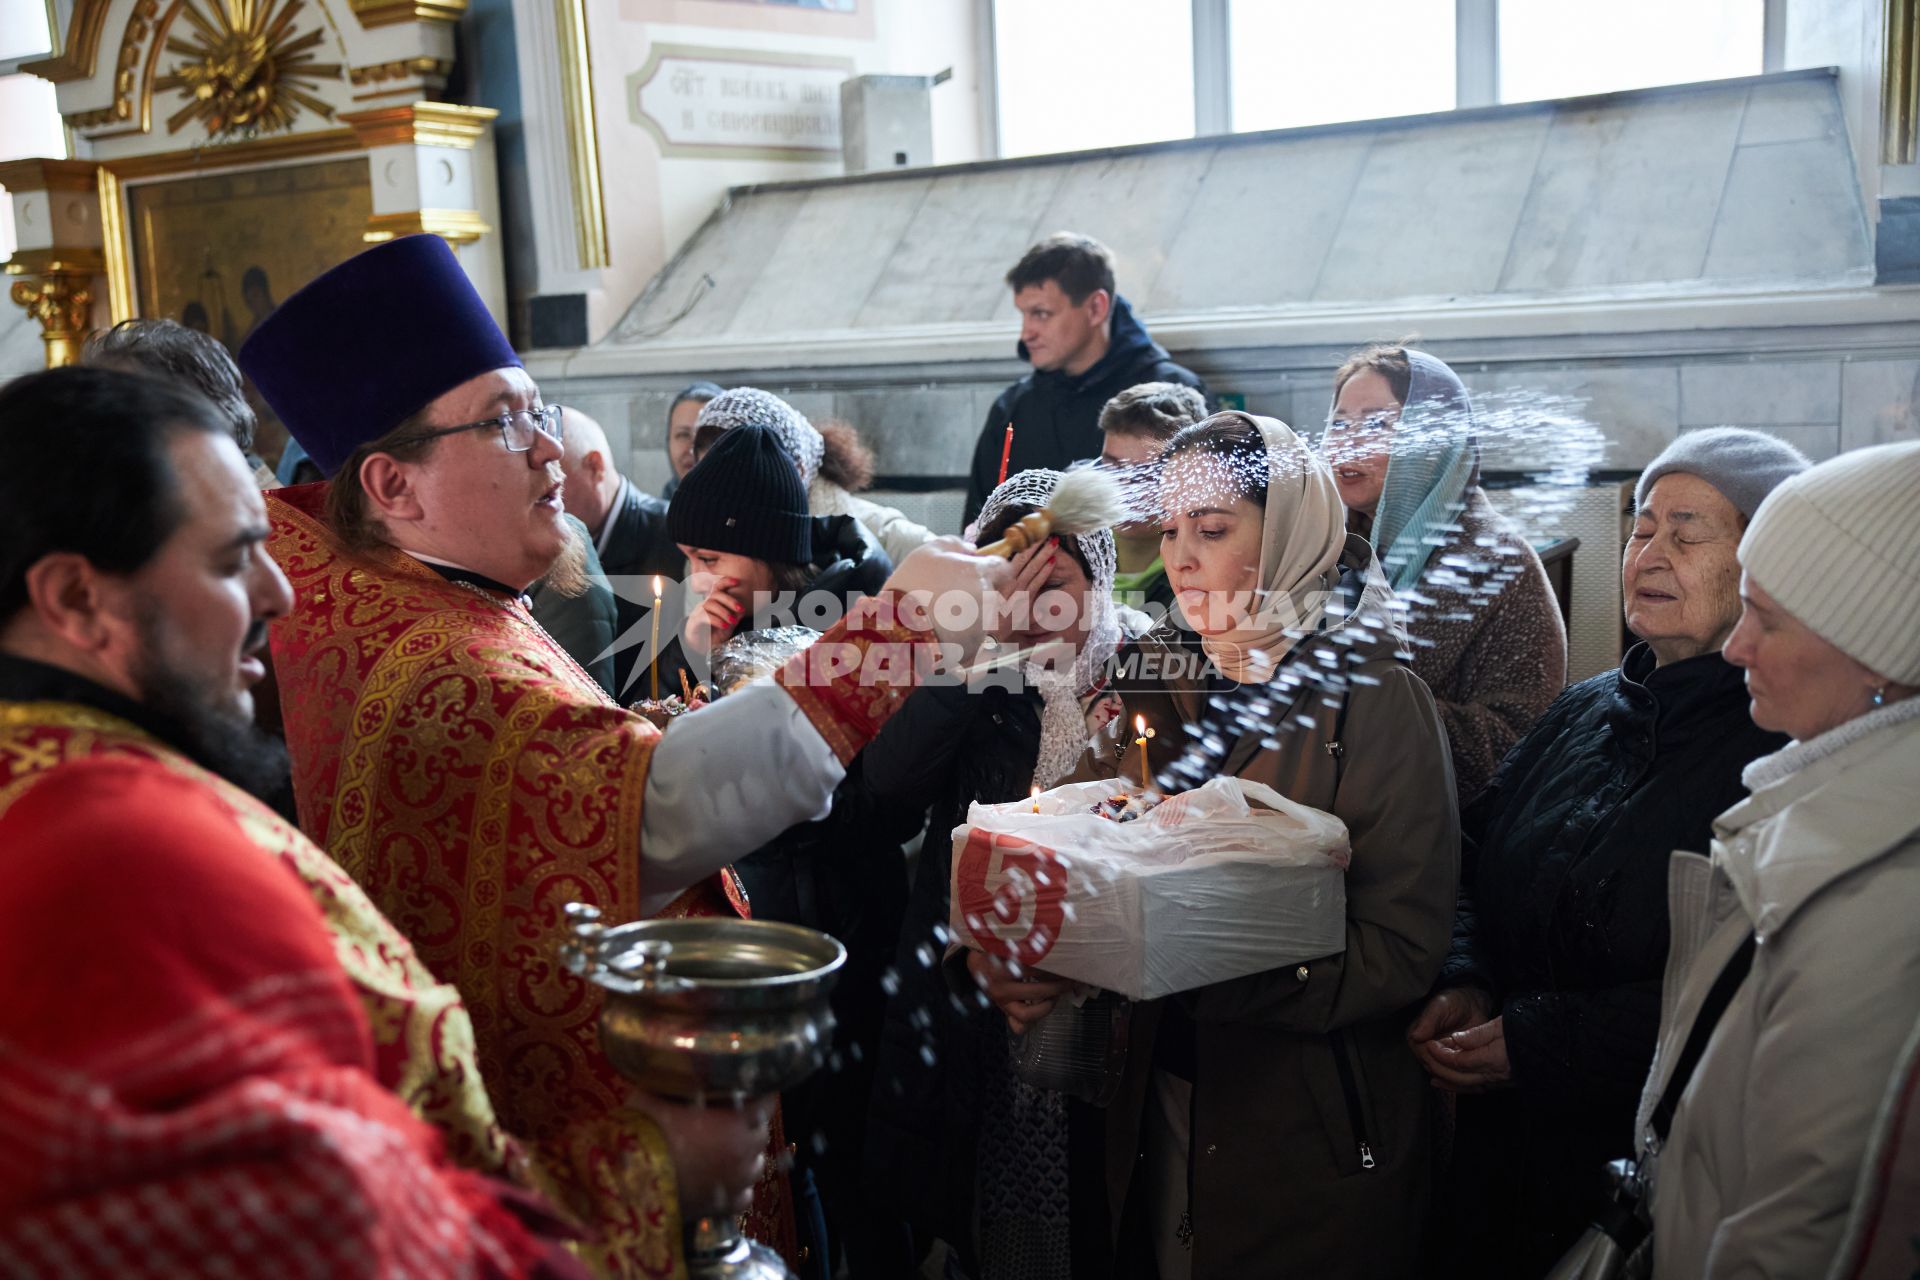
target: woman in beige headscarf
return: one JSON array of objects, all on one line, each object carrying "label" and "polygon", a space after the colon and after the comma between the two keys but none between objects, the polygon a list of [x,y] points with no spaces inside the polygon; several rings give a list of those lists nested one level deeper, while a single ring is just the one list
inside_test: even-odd
[{"label": "woman in beige headscarf", "polygon": [[[1229,411],[1181,431],[1162,455],[1163,561],[1194,636],[1167,635],[1141,669],[1152,681],[1116,679],[1128,723],[1145,716],[1162,790],[1184,790],[1223,773],[1261,783],[1345,821],[1352,845],[1345,950],[1317,961],[1187,992],[1134,1009],[1126,1084],[1106,1114],[1106,1188],[1120,1275],[1132,1259],[1153,1256],[1159,1280],[1228,1275],[1306,1275],[1331,1278],[1414,1274],[1430,1182],[1429,1086],[1402,1046],[1410,1009],[1428,993],[1447,947],[1457,885],[1458,821],[1444,731],[1430,693],[1409,668],[1385,583],[1366,540],[1350,535],[1329,468],[1282,422]],[[1048,983],[989,982],[989,993],[1018,1025],[1050,1007]],[[1081,778],[1138,771],[1139,756],[1129,732],[1084,760]]]}]

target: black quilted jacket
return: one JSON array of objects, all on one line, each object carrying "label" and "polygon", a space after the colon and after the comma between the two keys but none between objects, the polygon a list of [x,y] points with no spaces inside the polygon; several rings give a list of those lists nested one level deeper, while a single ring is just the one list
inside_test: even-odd
[{"label": "black quilted jacket", "polygon": [[1460,1100],[1453,1219],[1468,1227],[1479,1215],[1499,1218],[1494,1244],[1505,1257],[1523,1252],[1508,1232],[1535,1231],[1543,1255],[1577,1236],[1601,1191],[1604,1162],[1632,1154],[1632,1120],[1652,1058],[1669,937],[1666,872],[1672,850],[1707,851],[1713,819],[1747,795],[1739,777],[1747,762],[1785,746],[1786,739],[1752,725],[1741,671],[1713,653],[1659,668],[1644,644],[1629,652],[1621,668],[1567,688],[1505,758],[1492,786],[1463,814],[1463,890],[1443,986],[1477,984],[1491,991],[1503,1023],[1513,1087]]}]

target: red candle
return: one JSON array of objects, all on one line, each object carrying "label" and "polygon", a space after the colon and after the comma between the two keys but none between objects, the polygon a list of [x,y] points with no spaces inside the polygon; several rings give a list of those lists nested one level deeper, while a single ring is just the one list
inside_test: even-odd
[{"label": "red candle", "polygon": [[1004,483],[1007,477],[1014,434],[1013,424],[1009,423],[1006,430],[1000,463],[997,483]]}]

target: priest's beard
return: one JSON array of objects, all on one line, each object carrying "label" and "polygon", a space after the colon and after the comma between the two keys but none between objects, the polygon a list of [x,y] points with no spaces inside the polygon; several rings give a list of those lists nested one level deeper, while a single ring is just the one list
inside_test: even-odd
[{"label": "priest's beard", "polygon": [[[170,733],[168,743],[205,768],[272,807],[280,807],[289,789],[290,760],[283,742],[257,727],[233,701],[230,679],[211,676],[175,655],[164,610],[156,602],[144,601],[135,619],[140,638],[140,662],[132,673],[141,703],[165,723]],[[246,639],[249,651],[265,636],[265,621],[255,620]]]},{"label": "priest's beard", "polygon": [[564,597],[572,598],[583,595],[588,589],[591,581],[587,569],[587,544],[579,537],[572,524],[565,525],[565,544],[540,582],[542,587]]}]

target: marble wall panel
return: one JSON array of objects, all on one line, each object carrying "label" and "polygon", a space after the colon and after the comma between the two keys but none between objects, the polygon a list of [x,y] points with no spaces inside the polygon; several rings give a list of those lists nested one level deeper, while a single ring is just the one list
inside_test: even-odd
[{"label": "marble wall panel", "polygon": [[971,385],[971,424],[970,439],[978,435],[998,399],[1014,380],[1010,379],[1008,383],[988,382],[979,382]]},{"label": "marble wall panel", "polygon": [[1654,279],[1684,280],[1699,277],[1707,254],[1746,99],[1745,90],[1636,102],[1612,102],[1582,110],[1565,110],[1555,113],[1499,285],[1502,291],[1527,292],[1578,289]]},{"label": "marble wall panel", "polygon": [[1308,299],[1312,291],[1374,138],[1370,131],[1358,131],[1219,147],[1185,219],[1169,243],[1166,264],[1150,294],[1150,309],[1157,313],[1192,311],[1214,307],[1271,305]]},{"label": "marble wall panel", "polygon": [[1304,380],[1296,384],[1291,391],[1286,409],[1285,419],[1294,430],[1316,440],[1325,428],[1331,404],[1331,378]]},{"label": "marble wall panel", "polygon": [[[1040,220],[1040,236],[1059,230],[1075,231],[1097,238],[1115,253],[1118,290],[1141,307],[1153,295],[1171,246],[1188,220],[1216,149],[1208,148],[1156,154],[1112,157],[1069,166]],[[1011,260],[994,275],[1002,278]]]},{"label": "marble wall panel", "polygon": [[1872,271],[1873,251],[1848,148],[1825,138],[1741,146],[1735,153],[1702,275],[1721,280],[1756,278],[1822,278]]},{"label": "marble wall panel", "polygon": [[[1835,456],[1840,450],[1841,429],[1838,423],[1810,424],[1785,424],[1773,423],[1757,428],[1794,446],[1815,463]],[[1694,431],[1702,428],[1687,428]]]},{"label": "marble wall panel", "polygon": [[1602,102],[1211,141],[1132,154],[1034,159],[969,171],[869,178],[743,195],[703,231],[617,327],[611,344],[645,343],[650,335],[743,338],[839,329],[1014,321],[1003,274],[1038,237],[1066,227],[1097,236],[1117,250],[1121,288],[1148,317],[1301,302],[1551,293],[1670,282],[1865,279],[1872,270],[1870,236],[1831,79],[1794,77],[1614,97]]},{"label": "marble wall panel", "polygon": [[[1498,371],[1489,378],[1468,378],[1469,384],[1491,381],[1491,391],[1483,398],[1488,418],[1500,428],[1488,430],[1483,446],[1488,470],[1533,470],[1565,457],[1563,436],[1545,423],[1567,417],[1597,427],[1603,438],[1602,456],[1595,465],[1602,470],[1637,470],[1645,466],[1677,435],[1680,413],[1680,375],[1673,366],[1655,364]],[[1528,413],[1530,403],[1539,405],[1538,415]]]},{"label": "marble wall panel", "polygon": [[753,281],[732,322],[731,330],[743,333],[797,333],[850,328],[889,265],[892,252],[933,184],[932,179],[898,179],[864,186],[825,186],[810,190],[783,234],[779,249]]},{"label": "marble wall panel", "polygon": [[542,385],[543,399],[573,408],[593,419],[602,427],[615,458],[624,457],[634,446],[632,427],[633,395],[618,386],[598,381],[591,384],[578,384],[574,387]]},{"label": "marble wall panel", "polygon": [[1689,364],[1681,370],[1681,424],[1688,426],[1733,425],[1758,427],[1773,424],[1818,424],[1839,422],[1841,395],[1840,365],[1837,360]]},{"label": "marble wall panel", "polygon": [[836,415],[856,426],[875,454],[876,470],[881,475],[932,476],[966,474],[981,421],[974,414],[975,393],[968,387],[907,386],[841,391],[836,397]]},{"label": "marble wall panel", "polygon": [[838,417],[837,392],[829,388],[772,385],[763,388],[779,396],[811,422],[818,423]]},{"label": "marble wall panel", "polygon": [[[704,227],[626,315],[610,337],[612,343],[639,343],[669,333],[676,338],[714,337],[727,331],[756,280],[779,250],[784,233],[806,203],[805,191],[757,193],[734,201],[725,214]],[[702,288],[703,274],[714,281],[712,288]],[[683,317],[679,314],[697,294],[697,299]]]},{"label": "marble wall panel", "polygon": [[858,325],[874,327],[990,320],[1014,315],[1004,276],[1036,238],[1056,229],[1042,220],[1070,165],[1052,164],[937,177],[892,251],[883,274],[854,319]]},{"label": "marble wall panel", "polygon": [[959,489],[924,492],[893,492],[876,489],[865,495],[872,501],[898,509],[909,518],[933,531],[937,535],[954,535],[962,532],[965,493]]},{"label": "marble wall panel", "polygon": [[1879,360],[1847,362],[1842,373],[1841,446],[1846,449],[1920,439],[1920,360]]},{"label": "marble wall panel", "polygon": [[658,449],[638,449],[630,455],[628,469],[623,474],[644,493],[660,495],[671,473],[670,465],[663,451]]},{"label": "marble wall panel", "polygon": [[1756,84],[1751,89],[1739,140],[1742,146],[1823,138],[1844,140],[1844,121],[1839,104],[1837,82],[1830,78],[1797,80],[1773,84]]},{"label": "marble wall panel", "polygon": [[1549,126],[1551,116],[1545,112],[1435,125],[1400,126],[1377,133],[1311,296],[1323,300],[1486,294],[1496,290]]},{"label": "marble wall panel", "polygon": [[660,389],[635,391],[629,403],[630,443],[635,451],[650,448],[664,451],[668,432],[668,418],[672,401],[677,392]]}]

